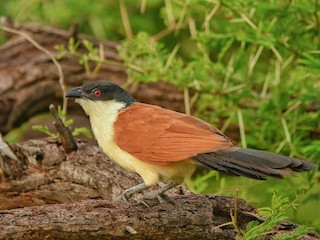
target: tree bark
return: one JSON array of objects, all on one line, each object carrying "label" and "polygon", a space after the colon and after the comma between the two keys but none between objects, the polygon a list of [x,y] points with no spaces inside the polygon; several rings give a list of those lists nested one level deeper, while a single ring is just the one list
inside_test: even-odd
[{"label": "tree bark", "polygon": [[[235,235],[234,231],[230,226],[225,228],[215,227],[231,220],[228,216],[229,204],[233,205],[233,199],[229,197],[216,197],[192,194],[174,197],[172,203],[164,204],[160,204],[156,201],[147,201],[148,209],[144,204],[131,202],[129,204],[121,201],[113,201],[89,200],[80,202],[73,204],[49,205],[38,207],[31,207],[24,209],[17,209],[8,211],[0,211],[0,239],[8,238],[15,239],[160,239],[233,239]],[[245,214],[246,211],[251,211],[254,209],[241,201],[241,207],[239,221],[242,225],[246,221],[256,219],[253,215]]]},{"label": "tree bark", "polygon": [[[69,154],[65,153],[59,142],[52,138],[44,138],[10,146],[20,162],[11,161],[8,157],[2,157],[5,165],[0,186],[0,239],[147,239],[234,239],[236,233],[232,225],[218,226],[231,221],[230,210],[235,208],[235,198],[229,197],[194,194],[180,186],[169,191],[165,204],[160,204],[157,199],[140,201],[141,195],[136,195],[127,203],[117,199],[123,190],[141,182],[140,177],[135,174],[125,171],[107,158],[98,147],[89,145],[83,141],[78,141],[78,150]],[[258,215],[256,209],[242,200],[238,198],[237,211],[237,225],[244,230],[247,223],[252,220],[264,221]],[[290,232],[297,228],[296,224],[285,222],[276,227],[270,237],[278,233]],[[299,239],[320,239],[318,234],[311,232]]]},{"label": "tree bark", "polygon": [[[62,104],[62,92],[58,82],[59,78],[57,69],[48,55],[38,49],[22,36],[6,33],[9,39],[4,45],[0,47],[0,132],[4,134],[13,128],[18,126],[39,112],[48,111],[48,106],[52,103],[55,105]],[[5,21],[3,25],[26,33],[42,46],[48,50],[54,55],[58,54],[54,47],[58,45],[68,46],[69,39],[72,37],[79,41],[86,39],[92,42],[97,46],[103,46],[105,59],[115,62],[117,64],[103,64],[98,73],[93,75],[88,75],[83,65],[79,64],[79,59],[71,55],[66,56],[59,61],[62,67],[67,88],[81,85],[86,82],[93,81],[110,81],[117,84],[122,84],[126,82],[127,78],[125,68],[122,64],[122,61],[117,52],[118,44],[103,40],[99,40],[86,35],[77,33],[76,28],[72,28],[68,31],[35,24],[27,24],[22,26],[15,24],[10,21]],[[171,85],[160,81],[156,83],[146,84],[131,85],[126,88],[140,101],[154,104],[180,111],[184,111],[183,94]],[[79,51],[85,52],[84,46],[80,44]],[[92,62],[91,67],[97,64]],[[72,103],[70,107],[76,107]]]}]

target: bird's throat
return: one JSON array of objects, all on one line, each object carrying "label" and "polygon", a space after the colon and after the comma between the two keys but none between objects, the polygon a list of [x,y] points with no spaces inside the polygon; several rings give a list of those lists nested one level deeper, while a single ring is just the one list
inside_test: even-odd
[{"label": "bird's throat", "polygon": [[114,101],[116,100],[104,101],[92,101],[85,99],[79,98],[74,101],[77,103],[83,108],[85,112],[90,118],[90,119],[93,118],[97,117],[98,118],[102,115],[108,115],[111,117],[116,117],[121,110],[126,107],[126,104],[122,102]]}]

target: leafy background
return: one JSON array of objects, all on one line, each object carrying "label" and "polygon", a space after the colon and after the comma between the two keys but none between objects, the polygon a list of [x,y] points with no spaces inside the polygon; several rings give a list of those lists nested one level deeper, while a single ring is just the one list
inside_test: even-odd
[{"label": "leafy background", "polygon": [[[0,15],[10,15],[18,22],[36,22],[68,29],[73,22],[79,23],[80,31],[96,37],[121,42],[119,52],[128,68],[129,81],[155,82],[161,80],[172,83],[185,93],[186,111],[220,127],[225,133],[237,131],[239,146],[261,149],[310,160],[316,163],[320,163],[320,80],[320,8],[317,0],[282,1],[270,0],[263,1],[243,0],[164,0],[119,1],[33,0],[1,0]],[[196,192],[234,195],[239,188],[239,196],[257,207],[269,207],[275,191],[293,202],[299,197],[298,202],[286,210],[286,214],[292,221],[314,227],[320,232],[319,210],[320,206],[320,177],[317,171],[290,176],[282,180],[256,181],[240,177],[227,177],[215,172],[202,172],[195,176],[187,185]],[[0,43],[5,42],[4,38],[0,38]]]}]

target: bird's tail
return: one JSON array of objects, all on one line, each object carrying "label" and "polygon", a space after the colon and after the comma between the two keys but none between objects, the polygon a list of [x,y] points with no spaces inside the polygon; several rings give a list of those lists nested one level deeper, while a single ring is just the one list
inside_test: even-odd
[{"label": "bird's tail", "polygon": [[281,155],[264,151],[251,149],[240,149],[230,152],[216,152],[200,154],[192,158],[195,160],[210,169],[225,173],[229,175],[244,176],[251,178],[263,180],[267,177],[282,178],[283,175],[291,175],[292,170],[298,172],[307,171],[313,169],[316,165],[310,162],[295,158],[288,157]]}]

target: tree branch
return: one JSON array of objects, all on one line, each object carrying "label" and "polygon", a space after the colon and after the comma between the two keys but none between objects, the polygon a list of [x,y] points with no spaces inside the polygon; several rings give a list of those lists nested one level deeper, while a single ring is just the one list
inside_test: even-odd
[{"label": "tree branch", "polygon": [[[0,239],[4,239],[8,237],[15,239],[127,239],[222,239],[220,240],[234,238],[235,234],[233,228],[213,228],[224,222],[230,221],[228,214],[229,204],[233,205],[233,199],[229,197],[215,197],[191,194],[173,197],[174,203],[161,204],[156,200],[148,200],[147,203],[150,207],[150,210],[143,204],[131,201],[129,204],[121,201],[108,201],[88,200],[73,204],[48,205],[39,207],[30,207],[26,209],[20,209],[0,211]],[[242,224],[246,221],[255,219],[253,215],[245,215],[243,211],[254,210],[242,201],[242,207],[247,207],[247,209],[243,209],[239,217]]]},{"label": "tree branch", "polygon": [[54,117],[55,120],[53,124],[59,133],[60,134],[59,136],[61,141],[64,148],[67,153],[70,153],[77,150],[77,146],[74,138],[73,137],[71,130],[67,127],[64,124],[60,118],[57,111],[54,106],[53,104],[50,104],[49,108]]},{"label": "tree branch", "polygon": [[[172,200],[167,200],[167,204],[160,204],[157,199],[140,201],[141,195],[137,195],[127,203],[117,199],[123,190],[141,182],[140,177],[121,168],[108,159],[99,148],[78,141],[78,151],[67,154],[56,139],[50,138],[31,140],[21,144],[11,146],[19,160],[24,167],[19,168],[20,174],[6,175],[6,179],[0,183],[0,213],[0,239],[146,239],[234,239],[236,233],[231,223],[230,209],[233,209],[232,215],[237,218],[237,224],[240,229],[245,229],[248,222],[252,220],[263,221],[263,218],[259,217],[256,209],[240,199],[235,200],[231,197],[204,195],[198,195],[190,192],[180,186],[169,191],[168,196]],[[291,233],[298,225],[286,222],[276,227],[270,236],[280,233]],[[302,239],[316,239],[320,236],[311,232]]]}]

